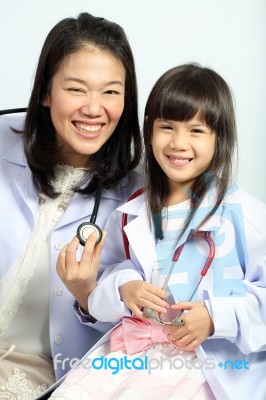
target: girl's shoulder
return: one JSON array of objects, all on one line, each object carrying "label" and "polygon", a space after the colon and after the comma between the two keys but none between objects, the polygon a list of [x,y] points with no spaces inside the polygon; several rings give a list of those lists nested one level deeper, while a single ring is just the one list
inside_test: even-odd
[{"label": "girl's shoulder", "polygon": [[248,209],[253,208],[257,208],[263,212],[265,212],[266,208],[266,204],[251,194],[243,190],[241,190],[236,184],[229,188],[229,189],[226,194],[223,201],[224,204],[239,204],[243,207]]},{"label": "girl's shoulder", "polygon": [[229,190],[225,197],[223,201],[223,207],[226,209],[230,208],[231,211],[236,210],[236,212],[240,210],[244,221],[247,226],[252,227],[261,232],[266,232],[266,204],[246,191],[240,189],[234,184],[234,190]]}]

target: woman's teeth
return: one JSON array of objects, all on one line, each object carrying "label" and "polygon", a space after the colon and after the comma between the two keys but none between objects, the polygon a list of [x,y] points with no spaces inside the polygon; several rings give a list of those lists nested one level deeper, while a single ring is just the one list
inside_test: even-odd
[{"label": "woman's teeth", "polygon": [[76,127],[84,132],[95,132],[100,130],[101,126],[100,124],[96,125],[90,125],[83,123],[75,123],[75,125]]}]

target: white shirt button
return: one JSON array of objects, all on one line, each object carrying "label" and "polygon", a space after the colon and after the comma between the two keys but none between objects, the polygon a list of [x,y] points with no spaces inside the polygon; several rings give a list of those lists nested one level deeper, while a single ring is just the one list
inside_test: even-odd
[{"label": "white shirt button", "polygon": [[60,287],[56,287],[54,290],[54,294],[57,296],[61,296],[63,293],[63,289]]},{"label": "white shirt button", "polygon": [[54,342],[57,344],[61,344],[63,340],[62,336],[59,336],[59,335],[55,337]]},{"label": "white shirt button", "polygon": [[60,250],[64,247],[63,243],[62,243],[59,242],[55,244],[55,248],[58,250]]}]

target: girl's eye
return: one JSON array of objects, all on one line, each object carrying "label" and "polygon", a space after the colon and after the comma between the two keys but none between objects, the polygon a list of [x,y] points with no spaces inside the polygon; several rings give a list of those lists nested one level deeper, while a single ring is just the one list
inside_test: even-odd
[{"label": "girl's eye", "polygon": [[172,130],[172,127],[168,125],[162,125],[161,124],[160,129],[167,130]]},{"label": "girl's eye", "polygon": [[192,128],[192,133],[200,134],[204,133],[204,131],[200,129],[194,128],[193,130]]}]

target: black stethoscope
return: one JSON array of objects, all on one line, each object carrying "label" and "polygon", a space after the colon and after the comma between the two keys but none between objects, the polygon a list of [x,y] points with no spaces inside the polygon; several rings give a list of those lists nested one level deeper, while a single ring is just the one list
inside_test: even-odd
[{"label": "black stethoscope", "polygon": [[[102,190],[102,184],[100,181],[95,196],[95,202],[92,214],[89,222],[85,222],[79,225],[77,229],[77,236],[81,245],[84,246],[89,235],[96,231],[97,237],[96,244],[100,242],[102,238],[102,231],[96,223],[100,202]],[[127,237],[125,234],[124,229],[125,225],[127,225],[127,214],[123,214],[122,219],[122,229],[124,246],[127,258],[130,258],[129,251],[129,245]],[[133,195],[128,198],[127,202],[137,197],[145,191],[142,187],[141,189],[137,190]]]},{"label": "black stethoscope", "polygon": [[100,242],[102,238],[102,231],[98,225],[96,223],[100,202],[102,190],[102,182],[99,182],[95,197],[95,202],[91,217],[89,222],[85,222],[79,225],[77,229],[77,236],[81,245],[84,246],[89,235],[93,233],[94,231],[97,235],[96,244]]}]

